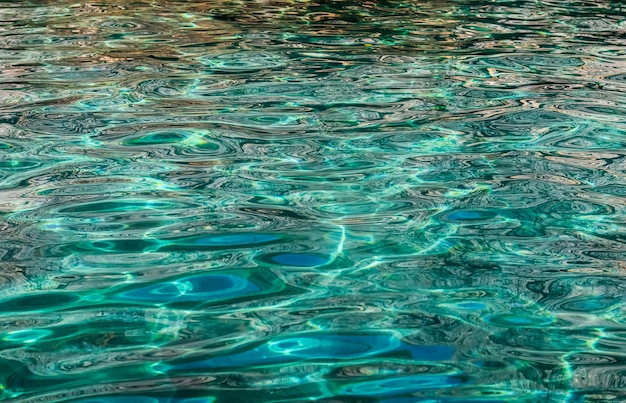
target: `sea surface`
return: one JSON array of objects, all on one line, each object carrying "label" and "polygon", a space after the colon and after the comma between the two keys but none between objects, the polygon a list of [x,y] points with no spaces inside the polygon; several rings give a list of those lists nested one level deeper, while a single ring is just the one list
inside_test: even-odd
[{"label": "sea surface", "polygon": [[0,2],[0,400],[5,402],[148,403],[326,402],[455,403],[626,402],[626,2],[603,0],[390,0],[122,1],[14,0]]}]

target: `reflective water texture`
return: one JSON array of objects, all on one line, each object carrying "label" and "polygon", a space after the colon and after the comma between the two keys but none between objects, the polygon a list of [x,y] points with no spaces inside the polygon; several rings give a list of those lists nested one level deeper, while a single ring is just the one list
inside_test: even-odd
[{"label": "reflective water texture", "polygon": [[626,8],[623,2],[606,0],[432,1],[110,1],[17,1],[0,2],[0,400],[10,402],[151,403],[322,402],[455,402],[626,402]]}]

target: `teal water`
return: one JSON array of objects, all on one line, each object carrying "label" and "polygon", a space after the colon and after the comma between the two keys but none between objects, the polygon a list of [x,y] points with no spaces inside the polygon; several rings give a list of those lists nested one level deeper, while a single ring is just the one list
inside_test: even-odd
[{"label": "teal water", "polygon": [[113,1],[95,3],[17,0],[0,2],[0,398],[6,402],[147,403],[299,402],[472,403],[519,402],[622,402],[626,400],[626,11],[623,2],[603,0],[431,1]]}]

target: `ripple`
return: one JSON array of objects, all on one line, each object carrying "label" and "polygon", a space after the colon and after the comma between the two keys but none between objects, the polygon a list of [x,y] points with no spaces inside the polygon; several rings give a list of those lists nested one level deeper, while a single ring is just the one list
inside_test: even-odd
[{"label": "ripple", "polygon": [[125,395],[117,395],[115,396],[107,396],[103,397],[82,399],[73,401],[77,403],[123,403],[131,400],[140,403],[210,403],[214,401],[214,398],[205,397],[201,398],[180,398],[162,397],[164,398],[132,395],[123,396]]},{"label": "ripple", "polygon": [[463,384],[462,378],[446,376],[437,376],[420,375],[416,376],[404,376],[393,379],[385,379],[362,382],[341,388],[341,394],[351,395],[370,396],[387,396],[391,395],[402,394],[423,390],[447,388],[448,387],[455,387]]},{"label": "ripple", "polygon": [[250,366],[264,366],[304,360],[346,360],[356,358],[362,358],[395,352],[395,354],[406,355],[414,360],[433,361],[449,360],[452,356],[455,350],[448,346],[415,346],[403,343],[397,339],[384,334],[359,335],[361,334],[344,335],[317,333],[312,333],[294,337],[283,338],[269,341],[259,347],[239,353],[232,354],[222,357],[210,358],[206,360],[164,366],[164,370],[182,370]]},{"label": "ripple", "polygon": [[209,69],[221,73],[246,73],[258,71],[266,69],[277,69],[282,67],[287,63],[278,55],[268,53],[252,52],[238,52],[212,56],[204,56],[199,59]]},{"label": "ripple", "polygon": [[209,301],[219,299],[224,299],[244,296],[252,294],[258,293],[262,290],[252,283],[243,278],[232,275],[219,275],[205,275],[182,278],[173,282],[169,282],[150,286],[121,293],[118,298],[125,300],[152,302]]},{"label": "ripple", "polygon": [[459,210],[447,214],[446,217],[448,221],[457,222],[470,222],[488,220],[496,216],[497,213],[492,211],[468,210]]},{"label": "ripple", "polygon": [[33,329],[31,330],[23,330],[13,331],[6,334],[2,339],[4,341],[13,342],[30,343],[34,343],[53,334],[53,332],[49,330],[43,329]]},{"label": "ripple", "polygon": [[612,205],[595,203],[586,200],[578,199],[572,199],[574,200],[551,201],[537,207],[540,211],[558,218],[571,218],[587,216],[610,216],[615,214],[615,209]]},{"label": "ripple", "polygon": [[282,265],[304,267],[318,266],[326,264],[329,261],[325,258],[320,256],[303,254],[280,254],[270,257],[271,261]]},{"label": "ripple", "polygon": [[24,160],[15,159],[11,160],[0,161],[0,170],[13,171],[27,170],[31,169],[36,168],[42,165],[42,163],[38,161],[34,160]]},{"label": "ripple", "polygon": [[0,28],[0,267],[0,374],[0,400],[20,402],[63,401],[103,402],[290,401],[515,401],[620,400],[623,395],[623,306],[625,157],[623,10],[614,2],[545,0],[541,8],[534,2],[227,2],[117,2],[83,3],[5,1]]},{"label": "ripple", "polygon": [[259,244],[271,242],[280,239],[279,236],[267,234],[253,234],[241,233],[239,234],[231,234],[207,236],[182,239],[171,241],[177,244],[190,244],[212,246],[239,246]]},{"label": "ripple", "polygon": [[178,206],[179,202],[154,201],[136,200],[115,200],[117,201],[96,202],[80,204],[60,209],[58,213],[103,213],[124,212],[142,210],[158,210],[167,209]]},{"label": "ripple", "polygon": [[545,326],[551,323],[552,319],[544,317],[538,317],[525,314],[499,314],[497,315],[492,315],[485,318],[485,321],[490,324],[501,327],[540,327]]},{"label": "ripple", "polygon": [[142,287],[137,287],[118,293],[113,297],[115,300],[146,303],[173,304],[183,304],[187,303],[206,304],[243,298],[254,299],[286,291],[287,286],[268,273],[257,274],[251,273],[231,273],[219,272],[212,274],[200,274],[178,278],[168,281],[161,279]]},{"label": "ripple", "polygon": [[278,265],[277,267],[317,267],[321,268],[331,264],[335,267],[344,267],[349,263],[340,257],[327,256],[319,254],[301,253],[272,253],[268,254],[260,254],[255,257],[258,262],[264,263],[271,267]]},{"label": "ripple", "polygon": [[566,299],[559,305],[559,309],[567,311],[582,312],[599,312],[610,308],[619,304],[621,300],[614,298],[594,298],[584,297],[582,298],[578,298]]},{"label": "ripple", "polygon": [[67,308],[80,301],[80,297],[76,295],[65,293],[52,293],[49,292],[41,294],[24,295],[10,300],[0,301],[0,309],[13,312],[36,311],[45,311],[49,309],[62,309],[63,307]]}]

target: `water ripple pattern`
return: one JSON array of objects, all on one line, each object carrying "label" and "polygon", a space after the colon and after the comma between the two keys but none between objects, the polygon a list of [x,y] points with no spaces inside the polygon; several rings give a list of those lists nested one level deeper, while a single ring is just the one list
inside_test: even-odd
[{"label": "water ripple pattern", "polygon": [[125,1],[89,2],[16,0],[0,6],[0,401],[96,403],[376,402],[517,403],[552,402],[626,402],[626,7],[614,0],[375,1]]}]

